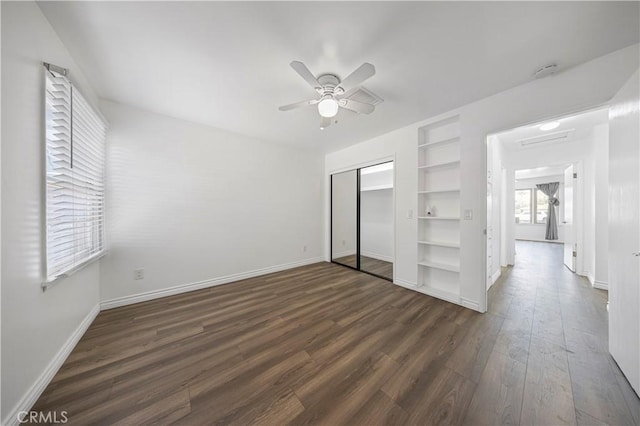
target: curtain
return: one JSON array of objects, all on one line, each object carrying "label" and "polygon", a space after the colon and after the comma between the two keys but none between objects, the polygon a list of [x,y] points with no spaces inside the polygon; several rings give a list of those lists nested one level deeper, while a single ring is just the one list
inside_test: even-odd
[{"label": "curtain", "polygon": [[559,186],[559,182],[552,182],[550,183],[538,184],[536,185],[538,189],[548,196],[549,200],[545,239],[550,240],[558,240],[558,230],[555,206],[559,206],[559,201],[556,197]]}]

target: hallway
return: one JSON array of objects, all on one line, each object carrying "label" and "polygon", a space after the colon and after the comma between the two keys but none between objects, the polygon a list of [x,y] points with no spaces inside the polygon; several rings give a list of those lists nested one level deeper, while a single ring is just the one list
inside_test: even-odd
[{"label": "hallway", "polygon": [[[516,266],[504,270],[502,276],[489,291],[489,313],[505,317],[492,354],[496,365],[492,374],[491,358],[482,376],[495,375],[496,380],[507,381],[508,394],[497,394],[494,387],[488,387],[486,392],[476,392],[476,396],[485,395],[471,405],[492,406],[497,398],[510,398],[514,406],[522,406],[512,414],[520,413],[520,424],[600,424],[621,425],[638,424],[640,419],[640,401],[608,353],[607,292],[592,288],[587,279],[571,273],[563,264],[563,246],[559,244],[523,241],[516,241]],[[496,417],[494,421],[501,423],[504,418]]]}]

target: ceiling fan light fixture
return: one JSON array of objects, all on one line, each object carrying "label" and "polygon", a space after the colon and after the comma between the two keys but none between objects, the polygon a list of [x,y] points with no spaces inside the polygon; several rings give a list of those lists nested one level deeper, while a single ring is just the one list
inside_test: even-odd
[{"label": "ceiling fan light fixture", "polygon": [[327,118],[332,118],[337,115],[339,106],[337,101],[333,97],[329,96],[324,96],[318,104],[318,111],[321,116]]}]

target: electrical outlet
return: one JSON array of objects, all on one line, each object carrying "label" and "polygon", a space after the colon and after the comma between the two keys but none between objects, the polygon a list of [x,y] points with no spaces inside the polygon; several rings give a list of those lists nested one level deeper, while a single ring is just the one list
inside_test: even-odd
[{"label": "electrical outlet", "polygon": [[346,244],[346,240],[342,240],[342,246],[345,246]]},{"label": "electrical outlet", "polygon": [[303,246],[303,252],[306,252],[307,250],[307,246],[305,246],[307,245]]},{"label": "electrical outlet", "polygon": [[144,279],[144,269],[138,269],[134,270],[134,280],[140,280]]}]

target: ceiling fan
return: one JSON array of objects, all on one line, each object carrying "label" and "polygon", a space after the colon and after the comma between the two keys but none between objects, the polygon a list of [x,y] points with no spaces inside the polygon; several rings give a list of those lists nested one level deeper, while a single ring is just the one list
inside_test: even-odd
[{"label": "ceiling fan", "polygon": [[303,79],[309,83],[318,94],[318,98],[299,102],[279,107],[279,111],[287,111],[293,109],[317,104],[318,111],[321,117],[320,129],[328,127],[331,123],[331,119],[336,116],[340,107],[353,111],[360,114],[369,114],[375,110],[374,105],[347,98],[355,92],[360,84],[375,74],[375,67],[369,63],[365,63],[358,68],[342,81],[336,76],[332,74],[325,74],[315,77],[303,63],[299,61],[294,61],[289,64]]}]

